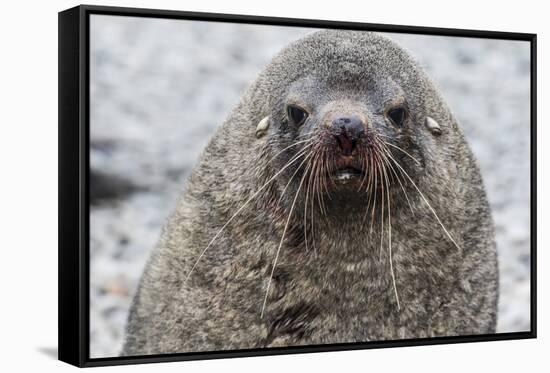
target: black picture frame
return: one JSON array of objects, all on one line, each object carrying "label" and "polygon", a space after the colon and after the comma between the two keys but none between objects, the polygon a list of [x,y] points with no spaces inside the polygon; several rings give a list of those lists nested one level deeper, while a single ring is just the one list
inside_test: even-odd
[{"label": "black picture frame", "polygon": [[[536,50],[537,34],[424,27],[282,18],[146,9],[81,5],[59,13],[59,170],[59,244],[58,251],[59,271],[58,276],[59,304],[59,360],[81,367],[225,358],[394,347],[536,338],[537,325],[536,272],[536,118]],[[361,30],[400,33],[529,41],[531,54],[531,99],[530,108],[531,130],[531,193],[530,197],[531,209],[531,263],[530,272],[531,288],[530,331],[481,335],[356,343],[209,352],[98,358],[90,358],[89,349],[89,273],[89,178],[90,174],[89,159],[89,21],[92,14],[224,22],[269,25]]]}]

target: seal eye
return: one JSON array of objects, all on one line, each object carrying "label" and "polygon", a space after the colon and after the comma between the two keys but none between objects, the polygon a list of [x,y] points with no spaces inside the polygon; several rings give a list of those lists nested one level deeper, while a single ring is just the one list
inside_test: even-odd
[{"label": "seal eye", "polygon": [[390,109],[387,113],[387,114],[389,118],[396,126],[401,127],[404,123],[407,117],[407,110],[403,107],[398,107]]},{"label": "seal eye", "polygon": [[308,116],[308,113],[304,110],[297,106],[293,105],[289,105],[287,108],[288,116],[296,125],[300,125],[304,123]]}]

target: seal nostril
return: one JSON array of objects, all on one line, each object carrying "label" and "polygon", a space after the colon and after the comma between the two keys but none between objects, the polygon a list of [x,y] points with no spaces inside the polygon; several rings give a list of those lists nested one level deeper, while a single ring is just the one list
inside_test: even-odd
[{"label": "seal nostril", "polygon": [[339,147],[342,151],[344,155],[351,155],[357,144],[357,139],[352,138],[348,136],[349,135],[345,132],[342,133],[338,135],[334,135],[338,143]]},{"label": "seal nostril", "polygon": [[363,121],[357,116],[354,115],[350,116],[337,116],[332,123],[332,135],[335,137],[340,148],[346,155],[350,155],[355,148],[359,139],[365,134],[365,126]]}]

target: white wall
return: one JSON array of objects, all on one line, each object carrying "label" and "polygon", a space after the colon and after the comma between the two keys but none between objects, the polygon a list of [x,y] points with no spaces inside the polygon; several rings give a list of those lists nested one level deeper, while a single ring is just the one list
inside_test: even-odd
[{"label": "white wall", "polygon": [[[21,371],[39,367],[40,371],[68,370],[69,366],[55,360],[50,356],[57,342],[57,12],[78,4],[72,1],[4,2],[2,9],[0,25],[0,191],[0,293],[3,299],[0,314],[0,347],[3,371]],[[93,2],[98,5],[114,5],[245,14],[397,24],[528,32],[539,33],[539,55],[538,102],[541,109],[548,100],[548,57],[550,28],[543,1],[515,1],[510,6],[502,1],[422,1],[418,0],[309,2],[288,1],[200,0],[174,1],[160,0],[153,2],[139,1]],[[388,371],[462,372],[471,370],[516,371],[548,365],[544,353],[549,349],[548,326],[545,317],[548,295],[538,291],[539,339],[533,340],[451,345],[272,357],[237,359],[123,367],[119,371],[221,371],[258,372],[306,370],[329,371],[353,369]],[[542,191],[548,188],[548,177],[542,166],[550,161],[549,151],[544,149],[544,143],[549,137],[544,124],[548,116],[539,109],[538,154],[539,223],[538,252],[539,272],[538,281],[539,289],[547,289],[550,280],[543,264],[549,262],[545,249],[549,235],[543,230],[547,216],[548,199]]]}]

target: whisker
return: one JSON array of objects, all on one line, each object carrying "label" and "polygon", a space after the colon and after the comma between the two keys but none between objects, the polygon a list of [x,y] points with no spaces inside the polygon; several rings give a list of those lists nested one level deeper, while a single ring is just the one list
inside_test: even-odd
[{"label": "whisker", "polygon": [[366,171],[368,170],[367,165],[367,158],[361,153],[359,158],[359,162],[363,164],[364,174],[361,178],[361,182],[357,190],[357,192],[361,191],[362,188],[367,178],[367,173]]},{"label": "whisker", "polygon": [[[299,194],[302,186],[305,179],[306,174],[304,173],[295,196],[289,212],[289,215],[286,222],[283,232],[276,254],[273,264],[265,295],[260,316],[262,319],[264,313],[269,292],[274,272],[283,243],[290,220]],[[310,156],[312,155],[307,155]]]},{"label": "whisker", "polygon": [[383,243],[384,235],[384,215],[385,217],[384,210],[385,204],[386,186],[383,178],[381,161],[379,161],[377,165],[377,168],[379,168],[382,189],[381,194],[381,219],[380,242],[379,259],[381,262],[382,258]]},{"label": "whisker", "polygon": [[300,135],[297,135],[296,138],[300,138],[304,137],[309,136],[315,132],[315,130],[312,130],[308,132]]},{"label": "whisker", "polygon": [[428,207],[447,236],[459,251],[463,251],[460,247],[455,241],[443,224],[437,214],[424,195],[408,174],[394,158],[387,151],[387,155],[409,180],[414,187],[417,191]]},{"label": "whisker", "polygon": [[316,195],[320,210],[323,215],[326,216],[326,212],[324,208],[324,204],[321,199],[320,187],[319,166],[319,161],[320,155],[317,153],[313,162],[313,170],[315,175],[314,178],[314,184],[313,189]]},{"label": "whisker", "polygon": [[383,168],[384,179],[388,189],[386,194],[387,198],[388,214],[388,251],[390,268],[390,272],[392,280],[393,288],[397,304],[398,311],[400,308],[400,303],[397,289],[396,284],[395,275],[393,267],[392,247],[391,238],[391,230],[392,232],[391,223],[391,206],[390,202],[391,198],[389,191],[390,184],[387,173],[385,168]]},{"label": "whisker", "polygon": [[421,162],[407,152],[403,149],[398,146],[393,144],[389,142],[383,141],[385,145],[387,145],[391,146],[407,155],[408,156],[413,160],[419,165],[421,165]]},{"label": "whisker", "polygon": [[373,195],[372,191],[373,185],[373,178],[374,180],[373,173],[373,159],[372,154],[369,154],[365,168],[366,171],[367,169],[366,176],[368,173],[368,179],[366,187],[366,192],[368,196],[368,199],[366,209],[366,213],[363,218],[362,223],[362,228],[365,224],[366,217],[368,214],[368,212],[371,206],[371,204],[373,200]]},{"label": "whisker", "polygon": [[[292,176],[291,176],[289,180],[283,189],[279,198],[277,202],[277,205],[280,205],[281,200],[282,200],[287,189],[291,183],[294,177],[299,171],[301,167],[308,159],[307,156],[302,162],[296,169]],[[306,154],[305,153],[307,149],[302,149],[302,154]]]},{"label": "whisker", "polygon": [[[309,180],[309,176],[306,183],[306,192],[304,204],[304,217],[303,221],[304,231],[304,239],[306,252],[310,251],[309,250],[308,247],[308,243],[307,228],[308,230],[307,221],[307,210],[309,191],[309,186],[310,188]],[[308,168],[309,170],[309,166],[312,164],[308,164]]]},{"label": "whisker", "polygon": [[225,229],[244,209],[251,201],[255,198],[274,180],[292,164],[302,157],[303,153],[298,156],[295,156],[273,176],[252,195],[228,220],[216,234],[211,240],[206,247],[201,253],[184,280],[184,284],[187,282],[197,265],[200,261],[206,252],[212,245],[219,236]]},{"label": "whisker", "polygon": [[321,193],[321,197],[323,204],[324,208],[326,206],[324,198],[325,194],[330,198],[328,199],[332,199],[330,192],[326,184],[326,175],[328,174],[327,163],[327,152],[323,150],[322,155],[320,166],[320,171],[319,176],[322,183],[321,186],[322,188],[324,185],[325,193]]},{"label": "whisker", "polygon": [[[377,196],[378,182],[378,169],[375,165],[375,156],[376,158],[378,157],[373,154],[371,155],[372,163],[372,168],[371,172],[374,171],[374,179],[373,190],[374,188],[373,203],[371,217],[370,225],[369,234],[372,234],[374,217],[376,205]],[[367,210],[363,219],[365,221],[368,214],[368,210]]]},{"label": "whisker", "polygon": [[[311,139],[306,139],[308,140],[304,140],[293,143],[290,145],[286,147],[273,156],[268,162],[269,163],[273,162],[273,160],[283,153],[285,151],[297,145],[309,142],[311,142]],[[302,150],[307,147],[311,146],[313,144],[309,144],[303,147]]]},{"label": "whisker", "polygon": [[327,154],[324,150],[321,165],[321,172],[323,184],[326,193],[329,199],[333,199],[330,193],[330,191],[327,185],[327,179],[326,175],[329,175],[330,179],[332,176],[329,172],[328,161],[327,157],[328,158]]},{"label": "whisker", "polygon": [[311,194],[310,201],[311,213],[310,211],[311,219],[311,229],[312,243],[315,257],[317,258],[317,250],[315,242],[315,235],[314,214],[314,194],[313,177],[313,173],[310,169],[308,180],[308,192],[310,187],[312,191]]},{"label": "whisker", "polygon": [[384,161],[397,180],[401,188],[406,199],[410,209],[413,214],[415,213],[412,205],[409,199],[408,194],[405,189],[400,177],[399,176],[392,164],[387,158],[388,157],[384,157]]}]

